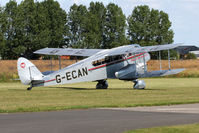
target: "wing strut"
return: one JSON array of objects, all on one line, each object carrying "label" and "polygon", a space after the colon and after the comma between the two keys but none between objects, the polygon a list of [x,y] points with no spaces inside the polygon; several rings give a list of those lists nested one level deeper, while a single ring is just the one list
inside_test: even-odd
[{"label": "wing strut", "polygon": [[162,66],[161,57],[161,51],[159,51],[159,56],[160,68],[160,72],[162,70]]},{"label": "wing strut", "polygon": [[51,72],[53,68],[51,67],[53,67],[52,64],[52,56],[50,56],[50,62]]},{"label": "wing strut", "polygon": [[[129,63],[125,55],[122,55],[122,56],[126,61],[128,65]],[[135,56],[135,58],[136,58],[136,57]]]},{"label": "wing strut", "polygon": [[78,62],[77,57],[76,55],[75,58],[76,62]]},{"label": "wing strut", "polygon": [[61,69],[61,56],[58,56],[59,60],[59,69]]},{"label": "wing strut", "polygon": [[170,52],[168,48],[168,58],[169,70],[171,70],[170,61]]},{"label": "wing strut", "polygon": [[[170,51],[168,49],[168,60],[169,70],[171,70],[170,59]],[[160,68],[160,72],[162,70],[162,66],[161,57],[161,51],[159,51],[159,56]]]},{"label": "wing strut", "polygon": [[145,55],[145,51],[143,55],[144,67],[144,73],[148,72],[147,71],[146,68]]}]

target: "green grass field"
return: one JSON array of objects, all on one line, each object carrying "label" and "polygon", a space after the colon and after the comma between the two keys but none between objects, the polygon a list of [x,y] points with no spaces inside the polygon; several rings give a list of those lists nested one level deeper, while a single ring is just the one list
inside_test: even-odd
[{"label": "green grass field", "polygon": [[96,82],[90,82],[74,84],[63,85],[59,86],[43,87],[36,87],[29,91],[25,89],[29,86],[25,86],[18,82],[12,83],[0,83],[0,112],[21,112],[44,111],[60,110],[71,109],[94,108],[101,107],[126,107],[141,106],[162,105],[166,105],[188,103],[195,103],[199,102],[199,78],[151,78],[147,79],[144,79],[147,85],[146,90],[132,90],[133,83],[116,80],[108,80],[109,84],[109,90],[96,90],[95,88]]},{"label": "green grass field", "polygon": [[191,124],[189,125],[185,125],[175,126],[163,127],[151,128],[141,129],[124,132],[127,133],[199,133],[199,124]]}]

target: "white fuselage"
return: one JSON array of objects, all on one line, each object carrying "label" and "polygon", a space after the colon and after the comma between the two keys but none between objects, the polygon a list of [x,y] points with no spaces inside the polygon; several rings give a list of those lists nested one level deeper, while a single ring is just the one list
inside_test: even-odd
[{"label": "white fuselage", "polygon": [[[104,50],[100,52],[96,53],[96,54],[78,62],[60,70],[48,75],[43,78],[44,82],[42,83],[38,83],[37,87],[42,85],[46,86],[60,84],[64,84],[81,82],[90,81],[96,81],[105,79],[110,78],[116,78],[115,73],[121,69],[129,64],[136,64],[136,68],[138,71],[144,71],[146,65],[145,65],[148,60],[150,60],[150,55],[147,53],[140,53],[132,55],[133,54],[124,55],[112,56],[108,56],[108,54],[112,49],[108,50]],[[119,46],[118,49],[120,48]]]}]

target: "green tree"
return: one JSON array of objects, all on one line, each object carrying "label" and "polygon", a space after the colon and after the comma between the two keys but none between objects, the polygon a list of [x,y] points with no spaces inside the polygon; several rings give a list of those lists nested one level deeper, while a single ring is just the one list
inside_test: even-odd
[{"label": "green tree", "polygon": [[101,48],[103,46],[104,34],[104,25],[106,16],[106,9],[103,4],[104,3],[96,2],[91,2],[89,7],[88,10],[88,16],[86,30],[86,34],[85,41],[87,45],[85,48]]},{"label": "green tree", "polygon": [[6,5],[4,10],[2,14],[3,15],[2,26],[1,26],[4,38],[5,38],[5,44],[3,48],[2,49],[2,55],[3,59],[15,59],[19,53],[16,53],[16,48],[19,46],[17,37],[17,33],[18,27],[16,22],[18,18],[18,7],[16,1],[12,0],[6,4]]},{"label": "green tree", "polygon": [[193,53],[188,53],[185,57],[184,59],[197,59],[196,55]]},{"label": "green tree", "polygon": [[[131,14],[128,18],[127,20],[128,24],[128,36],[131,43],[136,43],[142,45],[140,46],[145,46],[161,44],[165,44],[172,43],[174,34],[172,29],[171,28],[171,23],[169,20],[168,14],[163,12],[164,11],[160,11],[152,9],[150,10],[148,6],[144,5],[146,6],[139,6],[135,7]],[[162,52],[162,56],[163,58],[167,58],[166,54],[168,54],[166,52]],[[152,58],[157,58],[156,56],[157,54],[152,53]],[[177,53],[173,51],[171,51],[172,56],[173,55],[177,55]]]},{"label": "green tree", "polygon": [[[39,26],[42,22],[43,21],[41,18],[37,19],[39,15],[38,14],[37,7],[39,10],[39,7],[35,4],[33,0],[26,0],[22,2],[18,7],[17,2],[12,0],[6,4],[5,9],[3,12],[4,19],[2,21],[2,29],[5,39],[5,44],[2,51],[2,55],[3,59],[15,59],[22,55],[29,58],[31,57],[31,59],[33,54],[32,52],[42,47],[39,45],[45,45],[44,40],[49,36],[45,36],[45,37],[38,33],[41,31],[46,33],[46,31]],[[38,23],[37,20],[42,20]],[[42,14],[41,10],[39,14]]]},{"label": "green tree", "polygon": [[[34,0],[26,0],[22,1],[18,6],[16,1],[12,0],[7,3],[4,10],[1,9],[1,17],[0,21],[1,21],[0,25],[1,29],[0,37],[1,43],[1,56],[5,59],[15,59],[20,56],[24,56],[28,58],[36,58],[38,57],[32,53],[40,48],[47,47],[60,47],[66,44],[68,30],[68,26],[66,25],[67,21],[67,15],[65,11],[61,9],[59,3],[52,0],[46,0],[40,3],[38,2],[35,3]],[[4,43],[2,43],[5,42],[5,46]]]},{"label": "green tree", "polygon": [[86,6],[80,5],[79,6],[75,4],[70,7],[70,10],[68,14],[68,23],[70,34],[69,33],[70,46],[75,47],[83,48],[86,47],[85,44],[86,25],[88,17],[87,14],[88,12]]},{"label": "green tree", "polygon": [[34,2],[34,0],[23,0],[19,6],[19,24],[21,36],[20,41],[20,46],[22,46],[17,49],[18,50],[24,49],[23,55],[28,58],[33,58],[33,52],[37,49],[33,49],[36,47],[37,43],[37,32],[38,34],[36,15],[37,17],[37,6]]},{"label": "green tree", "polygon": [[121,45],[125,45],[127,41],[126,42],[125,30],[126,22],[126,18],[122,11],[122,9],[113,3],[107,4],[106,11],[107,9],[106,14],[105,29],[104,33],[105,37],[105,41],[103,47],[104,48],[111,48],[116,47]]},{"label": "green tree", "polygon": [[46,0],[42,2],[41,3],[46,10],[47,11],[46,18],[47,20],[46,25],[48,28],[50,32],[50,41],[48,45],[50,47],[60,47],[66,44],[66,42],[68,35],[69,30],[67,24],[66,26],[67,20],[67,15],[65,11],[61,8],[59,3],[57,1],[51,0]]},{"label": "green tree", "polygon": [[3,33],[3,28],[2,30],[3,26],[2,28],[4,21],[5,23],[5,18],[3,13],[3,9],[4,8],[0,7],[0,19],[1,17],[0,22],[0,59],[3,55],[3,53],[5,45],[5,39]]},{"label": "green tree", "polygon": [[0,58],[2,58],[3,54],[3,50],[5,46],[5,42],[2,32],[0,32],[0,49],[1,47],[0,52]]}]

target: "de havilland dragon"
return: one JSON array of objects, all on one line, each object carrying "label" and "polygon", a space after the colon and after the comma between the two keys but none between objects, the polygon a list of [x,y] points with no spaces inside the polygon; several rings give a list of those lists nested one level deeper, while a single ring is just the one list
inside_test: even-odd
[{"label": "de havilland dragon", "polygon": [[[52,72],[48,74],[45,74],[39,71],[36,66],[26,59],[22,57],[19,58],[17,64],[18,74],[22,83],[26,85],[31,85],[26,89],[31,91],[32,87],[57,85],[73,83],[92,81],[98,82],[95,89],[107,89],[108,87],[107,79],[116,79],[130,81],[134,81],[134,89],[144,89],[146,85],[144,81],[138,79],[140,78],[151,77],[155,77],[176,74],[184,70],[185,69],[170,69],[170,54],[169,49],[173,49],[178,47],[182,44],[170,44],[150,46],[141,47],[140,45],[136,44],[132,44],[130,45],[126,45],[110,49],[83,49],[61,48],[46,48],[38,50],[33,53],[37,54],[52,55],[56,55],[60,56],[62,55],[77,56],[81,56],[88,57],[80,61],[57,71]],[[150,55],[149,52],[159,51],[159,55],[161,50],[168,50],[168,55],[169,69],[167,70],[151,71],[147,71],[147,63],[150,59]]]}]

